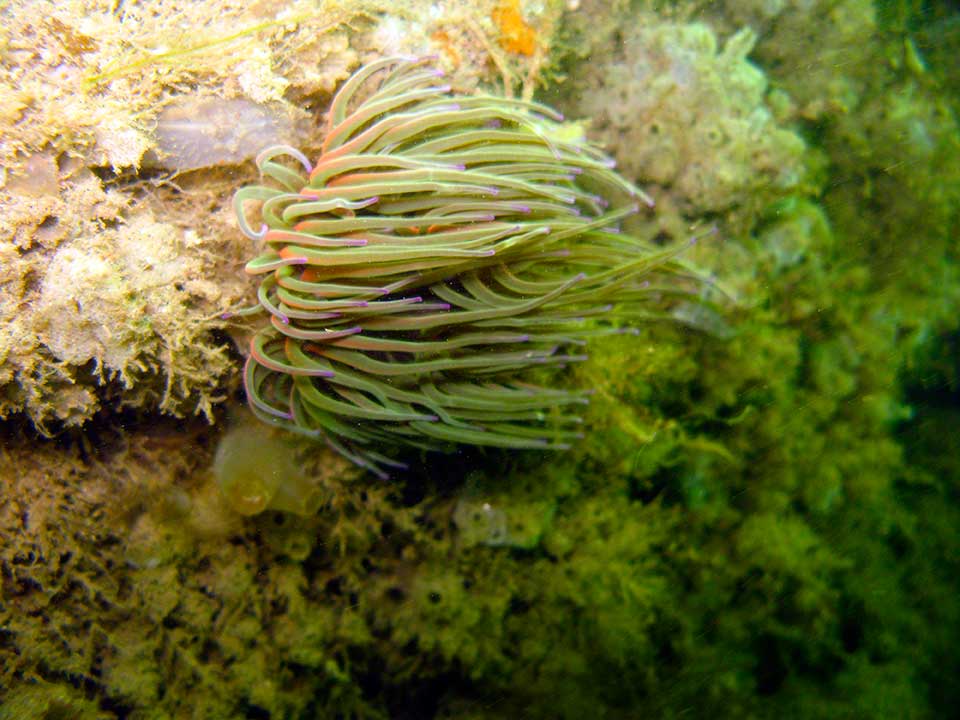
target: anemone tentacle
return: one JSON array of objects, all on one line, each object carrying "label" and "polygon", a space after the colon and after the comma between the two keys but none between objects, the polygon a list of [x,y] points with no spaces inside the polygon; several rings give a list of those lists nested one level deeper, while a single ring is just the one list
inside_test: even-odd
[{"label": "anemone tentacle", "polygon": [[[585,355],[569,352],[597,333],[621,331],[589,321],[625,303],[632,318],[664,318],[672,298],[690,296],[690,273],[676,257],[682,248],[665,249],[620,231],[619,223],[654,206],[647,194],[614,172],[614,163],[595,146],[562,139],[560,114],[543,105],[488,96],[456,97],[424,59],[390,58],[366,66],[347,81],[331,105],[325,142],[315,164],[293,147],[266,148],[256,160],[265,184],[239,189],[234,204],[242,232],[263,244],[262,254],[247,265],[248,273],[264,275],[257,299],[271,321],[255,335],[243,377],[252,412],[265,421],[329,443],[353,461],[379,474],[400,465],[388,457],[391,444],[439,450],[460,443],[512,448],[564,448],[581,435],[579,417],[560,410],[587,402],[587,392],[538,387],[524,381],[531,369],[582,361]],[[247,201],[259,203],[259,232],[249,221]]]}]

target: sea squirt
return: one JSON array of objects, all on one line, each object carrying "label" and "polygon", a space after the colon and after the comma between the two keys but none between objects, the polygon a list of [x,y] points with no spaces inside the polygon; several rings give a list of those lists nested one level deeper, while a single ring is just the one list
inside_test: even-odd
[{"label": "sea squirt", "polygon": [[243,419],[224,434],[218,444],[213,465],[213,474],[228,505],[242,515],[255,515],[268,510],[277,510],[306,516],[314,514],[320,507],[321,494],[314,480],[302,464],[297,462],[296,448],[290,437],[261,424]]}]

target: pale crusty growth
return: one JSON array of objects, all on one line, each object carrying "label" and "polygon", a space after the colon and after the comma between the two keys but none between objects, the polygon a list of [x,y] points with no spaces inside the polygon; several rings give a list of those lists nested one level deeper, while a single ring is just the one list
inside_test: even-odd
[{"label": "pale crusty growth", "polygon": [[[82,423],[99,410],[106,393],[114,403],[179,414],[208,413],[237,377],[222,340],[215,336],[223,309],[237,304],[244,289],[235,269],[252,248],[230,231],[224,204],[229,192],[221,174],[231,173],[231,188],[249,171],[210,167],[252,159],[263,145],[283,141],[314,147],[321,141],[317,111],[360,61],[391,51],[436,54],[466,88],[492,75],[498,30],[489,20],[495,0],[470,5],[423,0],[333,0],[254,3],[224,0],[175,5],[157,0],[119,5],[91,0],[16,0],[0,26],[0,324],[0,418],[20,412],[44,431]],[[229,110],[247,110],[247,123],[234,123]],[[189,177],[163,177],[163,170],[190,171]],[[178,136],[169,134],[171,117],[178,123]],[[453,33],[450,22],[468,29]]]},{"label": "pale crusty growth", "polygon": [[665,21],[653,15],[644,15],[620,31],[621,38],[603,47],[574,81],[569,109],[579,116],[591,118],[594,136],[609,147],[624,173],[635,182],[656,183],[670,197],[670,201],[688,217],[728,211],[748,202],[752,211],[800,186],[804,169],[801,157],[806,146],[798,134],[779,126],[767,101],[768,84],[765,74],[748,60],[757,36],[748,28],[741,29],[721,44],[713,30],[702,23]]}]

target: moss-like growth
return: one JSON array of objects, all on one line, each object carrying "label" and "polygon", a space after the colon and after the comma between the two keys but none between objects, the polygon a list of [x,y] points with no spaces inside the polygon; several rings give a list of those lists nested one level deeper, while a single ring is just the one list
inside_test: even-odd
[{"label": "moss-like growth", "polygon": [[[956,214],[955,102],[913,69],[883,60],[890,43],[837,47],[869,10],[861,0],[844,0],[827,27],[813,3],[743,3],[702,16],[720,37],[743,25],[747,13],[767,13],[756,58],[815,58],[818,44],[782,41],[796,27],[851,62],[823,64],[790,78],[800,106],[819,122],[804,139],[831,180],[819,194],[793,193],[765,211],[740,213],[740,231],[694,250],[737,301],[721,334],[669,323],[590,344],[593,367],[570,372],[563,380],[596,389],[585,425],[589,438],[563,455],[499,452],[409,458],[415,467],[390,483],[341,473],[322,453],[303,455],[324,501],[312,517],[269,511],[247,519],[226,505],[211,471],[220,431],[187,423],[85,435],[76,447],[24,438],[6,427],[0,459],[0,714],[124,718],[211,717],[631,718],[636,717],[876,718],[948,716],[957,706],[960,488],[956,256],[949,232]],[[36,289],[30,277],[4,262],[0,271],[19,289]],[[785,83],[786,64],[763,68],[772,82]],[[276,444],[266,453],[278,464],[290,456]],[[49,222],[38,237],[58,242]],[[190,204],[169,188],[163,198]],[[619,24],[598,16],[597,27]]]}]

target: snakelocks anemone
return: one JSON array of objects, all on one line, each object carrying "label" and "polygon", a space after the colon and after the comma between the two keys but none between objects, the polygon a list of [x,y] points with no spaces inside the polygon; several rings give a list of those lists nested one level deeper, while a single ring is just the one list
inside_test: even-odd
[{"label": "snakelocks anemone", "polygon": [[323,148],[315,163],[290,146],[265,149],[256,160],[265,184],[239,189],[234,204],[243,233],[263,244],[263,252],[246,266],[247,273],[262,275],[256,310],[267,312],[270,321],[253,338],[243,378],[252,411],[263,421],[324,441],[355,462],[379,474],[396,463],[389,449],[401,445],[440,450],[458,443],[513,448],[563,448],[580,435],[577,416],[568,408],[587,402],[585,391],[548,388],[529,383],[532,369],[581,361],[584,338],[601,331],[615,308],[625,308],[632,317],[663,317],[673,298],[690,293],[689,272],[676,260],[677,248],[665,250],[619,231],[621,221],[654,205],[648,196],[614,172],[612,160],[586,142],[563,140],[560,114],[542,105],[486,95],[456,96],[425,59],[388,58],[362,68],[346,82],[331,104]]}]

